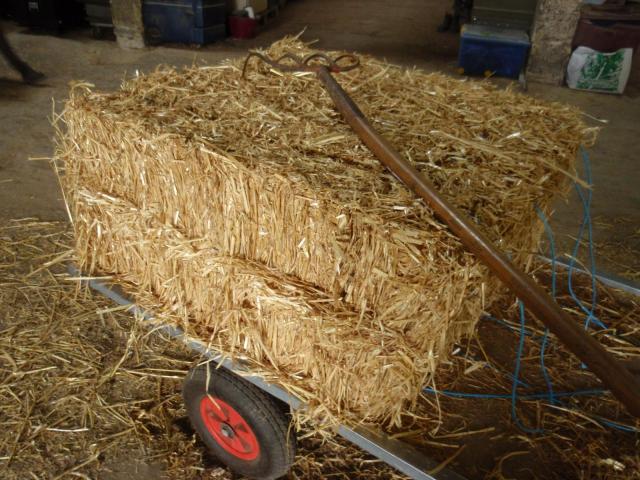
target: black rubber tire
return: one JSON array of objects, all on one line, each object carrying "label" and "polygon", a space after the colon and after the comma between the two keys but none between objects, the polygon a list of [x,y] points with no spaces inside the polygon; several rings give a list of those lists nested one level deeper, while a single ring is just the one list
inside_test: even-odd
[{"label": "black rubber tire", "polygon": [[[213,366],[201,365],[193,369],[188,373],[183,385],[183,396],[189,418],[199,437],[214,456],[236,473],[258,480],[269,480],[279,478],[287,473],[294,461],[296,450],[296,439],[294,431],[290,426],[290,418],[277,400],[237,375],[224,368],[217,368]],[[224,450],[204,425],[200,412],[200,404],[203,397],[207,395],[207,390],[209,394],[224,401],[239,413],[251,428],[257,439],[260,449],[258,457],[252,461],[243,460]],[[207,389],[207,371],[208,367],[210,372],[209,384]]]}]

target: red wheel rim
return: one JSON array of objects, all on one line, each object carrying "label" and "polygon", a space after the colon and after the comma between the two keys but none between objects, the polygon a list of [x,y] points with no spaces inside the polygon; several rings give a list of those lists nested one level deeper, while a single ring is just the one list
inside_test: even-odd
[{"label": "red wheel rim", "polygon": [[256,459],[260,452],[259,444],[255,435],[252,429],[237,411],[221,399],[207,395],[203,397],[200,403],[200,412],[205,428],[222,448],[229,453],[240,459],[248,461]]}]

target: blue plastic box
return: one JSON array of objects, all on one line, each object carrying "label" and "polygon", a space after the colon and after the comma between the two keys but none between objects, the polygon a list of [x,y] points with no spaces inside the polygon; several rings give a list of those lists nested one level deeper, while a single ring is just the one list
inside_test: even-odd
[{"label": "blue plastic box", "polygon": [[226,4],[224,0],[143,0],[143,16],[147,39],[152,43],[168,42],[173,43],[189,43],[204,44],[226,37]]},{"label": "blue plastic box", "polygon": [[493,74],[499,76],[517,78],[525,66],[530,46],[529,36],[525,31],[506,29],[482,25],[467,24],[462,27],[458,63],[464,74],[469,75]]}]

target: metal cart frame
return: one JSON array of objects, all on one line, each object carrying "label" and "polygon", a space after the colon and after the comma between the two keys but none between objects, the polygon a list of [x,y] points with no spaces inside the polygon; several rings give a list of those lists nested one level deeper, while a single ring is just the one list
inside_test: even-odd
[{"label": "metal cart frame", "polygon": [[[293,411],[304,407],[303,403],[280,387],[267,382],[260,376],[248,375],[242,365],[227,358],[212,350],[203,342],[187,335],[180,328],[155,321],[152,313],[143,309],[132,301],[118,285],[99,279],[86,278],[81,280],[82,284],[86,285],[120,305],[129,307],[128,311],[152,325],[154,329],[184,343],[189,349],[218,364],[249,382],[263,391],[288,405]],[[390,437],[382,432],[360,427],[351,428],[341,424],[337,431],[340,436],[408,476],[417,480],[465,480],[465,478],[451,470],[442,467],[437,474],[428,473],[438,467],[439,463],[427,457],[406,443]],[[81,272],[73,265],[69,265],[69,272],[74,277],[81,278]]]}]

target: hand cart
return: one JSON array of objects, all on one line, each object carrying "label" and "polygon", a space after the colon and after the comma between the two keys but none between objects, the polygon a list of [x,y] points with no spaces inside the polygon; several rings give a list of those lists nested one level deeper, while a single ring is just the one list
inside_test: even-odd
[{"label": "hand cart", "polygon": [[[208,360],[191,371],[184,382],[183,395],[191,422],[202,440],[217,457],[235,471],[252,478],[271,479],[284,475],[294,461],[296,441],[287,416],[287,407],[294,410],[305,407],[300,401],[283,390],[259,377],[248,375],[241,362],[233,362],[210,350],[203,342],[190,338],[178,328],[153,322],[152,314],[139,308],[115,286],[92,279],[87,280],[91,287],[122,305],[129,305],[132,311],[172,337],[180,339]],[[474,255],[481,261],[517,295],[531,312],[554,333],[579,358],[591,369],[633,416],[640,416],[640,383],[626,366],[619,362],[594,339],[585,333],[554,301],[550,296],[521,271],[478,230],[475,224],[438,194],[434,186],[397,152],[391,144],[380,135],[331,74],[358,68],[359,62],[355,55],[345,54],[333,59],[322,53],[314,53],[302,59],[289,52],[275,61],[258,52],[250,52],[242,72],[243,79],[250,59],[256,57],[272,68],[284,72],[312,72],[317,76],[334,102],[336,108],[373,154],[403,183],[424,201]],[[434,479],[430,473],[437,465],[405,443],[389,437],[379,431],[343,426],[339,427],[338,434],[414,479]],[[438,472],[438,479],[462,479],[458,474],[443,469]],[[211,368],[212,361],[223,368]],[[77,267],[71,273],[79,274]]]}]

